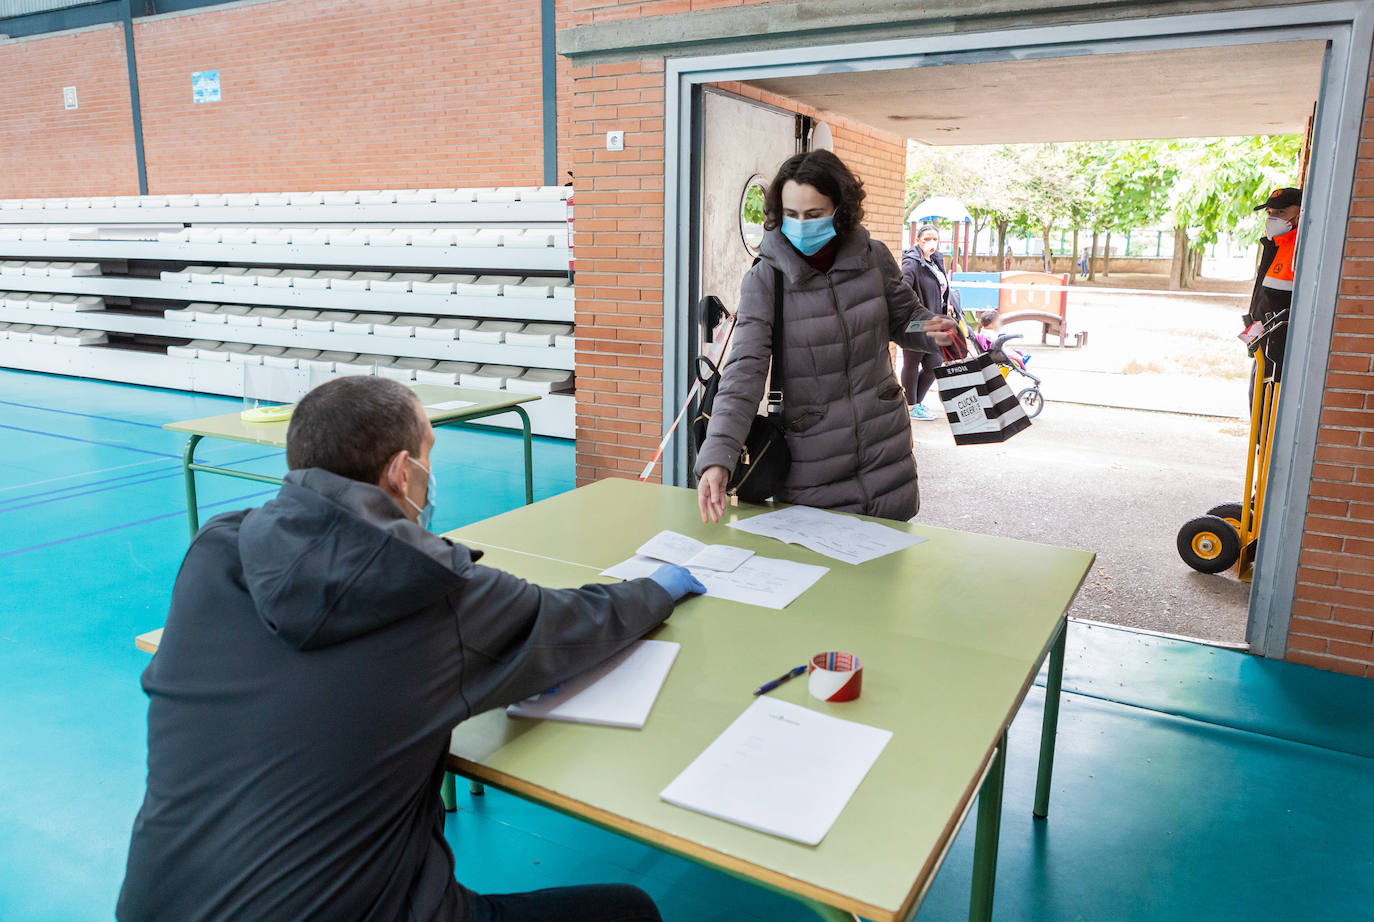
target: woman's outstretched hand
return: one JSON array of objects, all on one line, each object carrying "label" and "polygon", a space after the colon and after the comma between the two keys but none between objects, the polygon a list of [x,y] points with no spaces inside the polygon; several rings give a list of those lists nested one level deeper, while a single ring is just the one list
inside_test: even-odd
[{"label": "woman's outstretched hand", "polygon": [[726,490],[730,473],[724,466],[717,466],[708,467],[699,480],[698,489],[699,507],[703,522],[716,522],[725,511],[727,499]]},{"label": "woman's outstretched hand", "polygon": [[958,323],[951,317],[936,317],[923,322],[921,329],[936,345],[944,346],[952,344],[954,340],[952,333],[958,330]]}]

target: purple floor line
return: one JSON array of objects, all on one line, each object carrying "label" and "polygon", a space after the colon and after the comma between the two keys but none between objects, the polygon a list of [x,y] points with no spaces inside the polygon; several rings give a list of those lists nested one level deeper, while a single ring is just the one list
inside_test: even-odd
[{"label": "purple floor line", "polygon": [[163,458],[180,459],[180,455],[137,448],[119,444],[70,436],[6,425],[0,425],[1,429],[78,442],[156,456]]},{"label": "purple floor line", "polygon": [[0,400],[0,405],[24,408],[32,410],[99,420],[162,430],[162,426],[154,423],[147,423],[96,414],[90,414],[56,409],[52,408],[9,401]]},{"label": "purple floor line", "polygon": [[[29,547],[0,553],[1,559],[74,541],[106,534],[121,530],[170,518],[185,517],[186,511],[172,512],[69,537],[47,542]],[[246,501],[273,494],[276,490],[268,490],[214,503],[202,505],[201,509],[212,508]]]},{"label": "purple floor line", "polygon": [[[75,498],[124,487],[138,485],[172,477],[181,477],[184,471],[180,464],[173,471],[141,472],[52,490],[13,498],[8,506],[0,503],[0,513],[22,509],[62,500]],[[244,464],[277,457],[279,452],[269,454],[220,462],[224,464]],[[37,497],[50,497],[43,500]],[[91,489],[96,487],[104,489]]]}]

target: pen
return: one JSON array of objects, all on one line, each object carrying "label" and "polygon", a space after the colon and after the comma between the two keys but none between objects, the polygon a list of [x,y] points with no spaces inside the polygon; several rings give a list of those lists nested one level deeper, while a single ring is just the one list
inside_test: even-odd
[{"label": "pen", "polygon": [[807,670],[808,666],[804,664],[795,667],[782,675],[764,684],[754,691],[755,696],[761,695],[773,690],[790,679],[800,675]]}]

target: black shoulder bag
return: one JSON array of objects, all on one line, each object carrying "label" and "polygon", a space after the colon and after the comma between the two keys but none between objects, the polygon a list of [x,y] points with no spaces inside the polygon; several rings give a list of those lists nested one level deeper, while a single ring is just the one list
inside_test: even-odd
[{"label": "black shoulder bag", "polygon": [[[770,384],[764,413],[755,416],[727,486],[727,492],[746,502],[760,502],[774,497],[784,485],[790,465],[790,452],[787,446],[782,415],[783,393],[783,276],[780,270],[774,269],[774,312],[772,338]],[[696,376],[702,387],[697,413],[692,422],[695,446],[699,452],[706,439],[714,403],[721,380],[721,370],[706,356],[697,358]],[[733,328],[733,323],[722,350],[722,358]]]}]

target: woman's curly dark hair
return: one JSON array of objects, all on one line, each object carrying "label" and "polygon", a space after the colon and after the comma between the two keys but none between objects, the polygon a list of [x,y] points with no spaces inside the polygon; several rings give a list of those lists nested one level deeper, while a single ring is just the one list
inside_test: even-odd
[{"label": "woman's curly dark hair", "polygon": [[838,237],[845,237],[861,224],[864,214],[862,203],[866,195],[862,182],[838,157],[828,150],[816,150],[794,155],[784,162],[767,189],[765,196],[765,230],[771,230],[781,226],[783,215],[781,200],[782,187],[790,180],[812,186],[832,201],[835,206],[834,228]]}]

